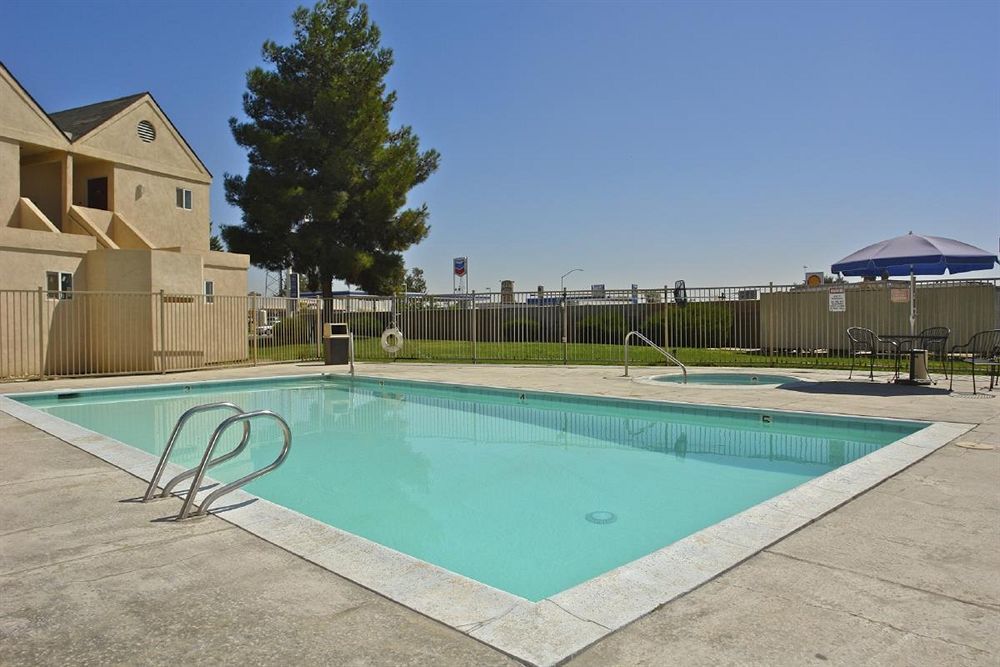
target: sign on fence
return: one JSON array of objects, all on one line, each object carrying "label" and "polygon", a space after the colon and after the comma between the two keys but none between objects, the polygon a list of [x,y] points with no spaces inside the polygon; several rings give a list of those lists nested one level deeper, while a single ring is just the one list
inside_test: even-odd
[{"label": "sign on fence", "polygon": [[846,293],[844,287],[830,287],[828,293],[829,312],[846,312]]},{"label": "sign on fence", "polygon": [[824,282],[825,277],[823,272],[807,272],[805,275],[805,284],[809,287],[813,287],[813,288],[821,286]]},{"label": "sign on fence", "polygon": [[892,287],[890,291],[890,301],[893,303],[910,303],[910,292],[909,287]]}]

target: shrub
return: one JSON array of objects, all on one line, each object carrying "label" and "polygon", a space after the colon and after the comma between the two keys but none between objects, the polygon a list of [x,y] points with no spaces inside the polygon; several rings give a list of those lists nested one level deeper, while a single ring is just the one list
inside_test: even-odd
[{"label": "shrub", "polygon": [[509,342],[538,342],[541,337],[541,327],[537,320],[525,318],[518,318],[507,321],[502,325],[503,335],[503,340]]},{"label": "shrub", "polygon": [[380,337],[385,329],[391,325],[392,319],[391,313],[386,312],[384,313],[353,313],[348,315],[345,320],[348,323],[350,331],[357,337]]},{"label": "shrub", "polygon": [[[730,303],[690,303],[684,307],[670,306],[667,312],[669,341],[670,347],[725,347],[730,344],[732,333],[733,315]],[[662,312],[649,317],[643,324],[643,333],[660,345],[664,345],[664,335],[663,316]]]},{"label": "shrub", "polygon": [[606,344],[622,344],[626,332],[624,319],[620,312],[604,309],[600,309],[599,311],[585,316],[578,320],[575,327],[576,337],[576,342]]},{"label": "shrub", "polygon": [[315,343],[316,333],[316,315],[312,312],[300,312],[285,318],[273,326],[273,340],[279,344],[302,343]]},{"label": "shrub", "polygon": [[662,346],[664,343],[664,316],[662,310],[648,317],[637,329],[656,344]]}]

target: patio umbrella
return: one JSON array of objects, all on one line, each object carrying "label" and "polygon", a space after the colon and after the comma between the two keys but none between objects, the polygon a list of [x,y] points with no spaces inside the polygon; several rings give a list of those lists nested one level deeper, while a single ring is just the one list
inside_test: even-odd
[{"label": "patio umbrella", "polygon": [[947,272],[952,274],[978,270],[988,270],[998,263],[997,255],[971,245],[953,239],[913,234],[909,234],[878,242],[849,255],[831,266],[831,272],[851,276],[877,277],[882,276],[910,276],[910,329],[913,334],[915,322],[915,275],[942,275]]}]

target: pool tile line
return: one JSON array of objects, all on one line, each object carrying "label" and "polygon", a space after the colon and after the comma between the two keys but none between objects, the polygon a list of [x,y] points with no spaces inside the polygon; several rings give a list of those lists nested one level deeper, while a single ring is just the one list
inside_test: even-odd
[{"label": "pool tile line", "polygon": [[720,412],[732,417],[744,417],[756,422],[761,412],[781,415],[793,422],[808,425],[817,425],[821,421],[839,423],[858,420],[885,422],[870,424],[878,430],[890,430],[913,425],[922,427],[930,423],[916,420],[887,417],[867,417],[854,415],[825,413],[815,411],[735,406],[702,402],[698,403],[663,399],[577,394],[539,389],[521,389],[490,385],[471,385],[414,378],[399,380],[374,376],[348,376],[341,374],[324,374],[323,379],[340,384],[363,384],[377,383],[380,389],[394,386],[405,388],[409,385],[418,384],[426,388],[439,388],[451,391],[480,393],[508,399],[522,395],[543,402],[555,402],[605,406],[609,404],[614,404],[641,410],[670,410],[682,415],[718,417]]},{"label": "pool tile line", "polygon": [[131,393],[151,393],[183,387],[214,388],[224,389],[264,381],[284,384],[310,380],[320,380],[341,385],[372,385],[379,390],[390,390],[394,387],[405,389],[415,384],[427,389],[442,389],[450,392],[471,393],[498,398],[518,400],[520,396],[541,402],[571,403],[585,406],[614,404],[639,410],[670,411],[678,415],[715,418],[722,416],[744,419],[756,423],[762,411],[772,415],[781,415],[791,423],[809,426],[858,420],[884,422],[867,424],[866,428],[883,431],[895,430],[909,426],[924,426],[930,422],[888,417],[860,417],[855,415],[824,413],[805,410],[749,407],[634,397],[577,394],[539,389],[522,389],[490,385],[473,385],[415,378],[402,380],[377,376],[351,376],[341,373],[321,372],[271,376],[263,378],[242,378],[222,380],[166,383],[117,387],[83,388],[68,392],[60,390],[48,390],[40,392],[21,392],[14,394],[20,399],[63,393],[97,395],[127,390]]},{"label": "pool tile line", "polygon": [[[362,538],[237,489],[225,498],[225,506],[237,506],[215,515],[328,570],[529,664],[548,665],[559,663],[607,635],[700,586],[906,468],[972,429],[974,425],[937,421],[870,454],[643,557],[535,603],[494,588]],[[158,457],[0,395],[0,410],[98,457],[143,480],[148,480]],[[179,465],[168,464],[168,476],[184,470]],[[199,502],[210,490],[198,493]]]}]

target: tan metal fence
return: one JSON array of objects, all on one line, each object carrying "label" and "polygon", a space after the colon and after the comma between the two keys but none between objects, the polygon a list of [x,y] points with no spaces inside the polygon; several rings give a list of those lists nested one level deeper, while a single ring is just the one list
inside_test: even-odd
[{"label": "tan metal fence", "polygon": [[[326,300],[247,296],[210,296],[202,294],[0,291],[0,379],[109,374],[151,373],[320,359],[323,322],[347,323],[355,338],[357,360],[384,361],[398,360],[517,363],[622,364],[624,335],[637,330],[688,365],[842,368],[850,364],[846,328],[859,325],[884,335],[910,332],[908,281],[881,281],[807,288],[801,285],[702,287],[587,291],[476,293],[466,295],[350,296]],[[947,349],[983,329],[1000,328],[1000,280],[921,280],[916,291],[916,331],[937,325],[951,329]],[[629,354],[633,364],[663,364],[664,358],[647,346],[636,346]],[[385,352],[380,337],[392,326],[400,330],[405,341],[399,352]],[[940,369],[940,355],[931,361]]]},{"label": "tan metal fence", "polygon": [[[829,284],[814,288],[797,285],[703,287],[585,291],[487,293],[385,297],[355,296],[329,300],[324,307],[325,321],[346,322],[355,336],[355,352],[359,360],[387,360],[622,364],[624,336],[630,331],[639,331],[689,365],[843,368],[850,364],[847,327],[863,326],[883,335],[910,333],[909,281],[879,281],[847,284]],[[1000,280],[922,280],[917,286],[914,331],[941,326],[951,329],[946,348],[965,341],[976,331],[1000,327]],[[381,333],[394,325],[406,339],[400,352],[386,352],[381,345]],[[663,364],[663,357],[644,345],[629,352],[634,364]],[[937,354],[931,363],[940,368],[942,357]]]},{"label": "tan metal fence", "polygon": [[320,358],[318,300],[163,293],[60,292],[38,291],[0,291],[0,379],[20,379],[68,376],[155,373],[193,369],[273,363]]}]

